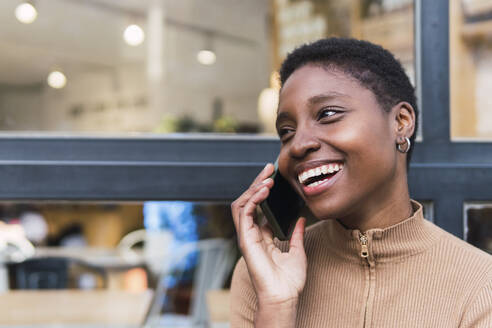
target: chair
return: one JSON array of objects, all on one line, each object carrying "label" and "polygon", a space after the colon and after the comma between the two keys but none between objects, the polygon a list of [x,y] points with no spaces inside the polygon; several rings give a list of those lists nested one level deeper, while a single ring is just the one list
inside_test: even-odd
[{"label": "chair", "polygon": [[170,314],[160,314],[164,299],[167,292],[166,279],[172,272],[172,267],[163,271],[160,275],[155,293],[142,327],[209,327],[209,317],[206,302],[206,292],[209,290],[222,288],[232,268],[235,258],[234,250],[232,241],[223,239],[209,239],[183,245],[177,255],[176,253],[173,257],[172,263],[177,263],[188,255],[197,252],[197,262],[193,278],[193,294],[188,315]]},{"label": "chair", "polygon": [[13,272],[16,289],[63,289],[67,288],[68,282],[68,259],[64,258],[34,258],[32,259],[28,259],[22,262],[10,264],[9,267],[10,271]]},{"label": "chair", "polygon": [[65,289],[70,288],[69,283],[69,276],[71,276],[71,269],[76,268],[80,271],[86,273],[90,273],[100,278],[102,282],[101,288],[107,288],[107,275],[104,269],[89,264],[83,261],[67,257],[41,257],[39,258],[30,258],[22,262],[16,263],[9,263],[7,266],[11,274],[13,282],[11,287],[15,289]]}]

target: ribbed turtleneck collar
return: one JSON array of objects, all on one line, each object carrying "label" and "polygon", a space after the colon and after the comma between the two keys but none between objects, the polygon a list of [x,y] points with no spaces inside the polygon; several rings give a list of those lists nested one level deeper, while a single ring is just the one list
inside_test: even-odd
[{"label": "ribbed turtleneck collar", "polygon": [[327,238],[325,239],[331,251],[336,255],[348,260],[355,261],[365,260],[361,257],[361,247],[360,234],[363,233],[367,238],[367,244],[369,252],[368,260],[375,263],[381,263],[398,261],[406,257],[414,255],[424,251],[432,246],[439,238],[442,233],[423,217],[423,209],[421,204],[412,200],[412,205],[415,213],[410,217],[392,226],[381,229],[373,229],[363,232],[356,230],[346,229],[341,223],[336,220],[327,220],[323,225],[326,230]]}]

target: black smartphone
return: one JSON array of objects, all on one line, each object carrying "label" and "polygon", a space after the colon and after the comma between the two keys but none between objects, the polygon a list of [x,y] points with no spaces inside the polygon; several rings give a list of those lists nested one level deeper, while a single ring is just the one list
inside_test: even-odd
[{"label": "black smartphone", "polygon": [[274,185],[270,190],[269,197],[259,204],[273,232],[274,236],[281,240],[286,240],[290,239],[296,223],[301,214],[301,211],[306,208],[303,200],[297,192],[293,188],[286,179],[282,176],[278,170],[278,159],[275,163],[275,170],[271,177],[274,181]]}]

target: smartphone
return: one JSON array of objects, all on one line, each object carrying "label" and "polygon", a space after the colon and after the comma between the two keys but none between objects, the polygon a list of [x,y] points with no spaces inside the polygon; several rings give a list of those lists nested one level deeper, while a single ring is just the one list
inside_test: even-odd
[{"label": "smartphone", "polygon": [[278,158],[275,164],[275,170],[271,177],[274,181],[274,185],[270,190],[269,197],[259,204],[273,232],[274,236],[281,240],[286,240],[290,239],[296,223],[301,214],[302,211],[306,208],[303,200],[300,196],[293,188],[286,179],[282,176],[278,170]]}]

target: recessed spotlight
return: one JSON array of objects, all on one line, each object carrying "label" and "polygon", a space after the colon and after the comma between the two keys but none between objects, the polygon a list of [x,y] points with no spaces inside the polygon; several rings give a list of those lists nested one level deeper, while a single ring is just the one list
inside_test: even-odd
[{"label": "recessed spotlight", "polygon": [[143,30],[139,25],[133,24],[128,26],[127,26],[125,30],[123,35],[125,42],[129,45],[133,46],[137,46],[141,44],[144,40],[145,38],[145,34]]},{"label": "recessed spotlight", "polygon": [[15,15],[18,20],[22,23],[26,24],[30,24],[36,20],[38,14],[36,9],[31,3],[27,2],[23,2],[16,7],[15,11]]},{"label": "recessed spotlight", "polygon": [[197,58],[198,62],[204,65],[213,65],[216,61],[216,55],[213,51],[209,50],[200,50],[197,54]]},{"label": "recessed spotlight", "polygon": [[58,89],[65,87],[67,80],[66,76],[61,72],[59,71],[52,71],[48,76],[47,81],[48,85],[53,88]]}]

